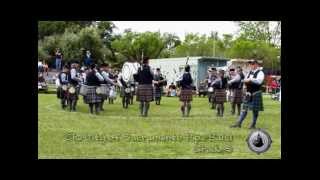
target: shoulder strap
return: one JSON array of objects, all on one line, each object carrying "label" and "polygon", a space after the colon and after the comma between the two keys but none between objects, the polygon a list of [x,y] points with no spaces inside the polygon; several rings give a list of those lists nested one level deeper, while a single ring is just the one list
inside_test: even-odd
[{"label": "shoulder strap", "polygon": [[254,74],[253,78],[256,78],[258,74],[260,71],[261,70],[257,70]]}]

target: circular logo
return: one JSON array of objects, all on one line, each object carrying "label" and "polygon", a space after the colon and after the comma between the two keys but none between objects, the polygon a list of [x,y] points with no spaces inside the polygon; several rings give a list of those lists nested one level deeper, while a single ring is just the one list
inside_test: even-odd
[{"label": "circular logo", "polygon": [[247,139],[247,142],[249,149],[258,154],[265,152],[270,148],[272,141],[270,136],[266,131],[259,129],[252,131],[249,135]]}]

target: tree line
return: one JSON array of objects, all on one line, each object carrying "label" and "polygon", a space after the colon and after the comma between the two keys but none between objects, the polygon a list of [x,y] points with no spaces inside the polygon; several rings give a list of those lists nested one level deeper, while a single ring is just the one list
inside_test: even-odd
[{"label": "tree line", "polygon": [[262,60],[265,68],[280,69],[281,37],[281,22],[276,22],[276,27],[270,30],[269,21],[252,21],[248,22],[244,21],[235,22],[239,27],[239,31],[235,34],[224,34],[220,38],[217,32],[213,32],[209,35],[204,35],[196,33],[190,33],[186,35],[183,41],[173,33],[147,32],[135,32],[130,29],[126,29],[122,34],[115,34],[113,30],[117,27],[110,21],[38,21],[38,58],[51,64],[54,60],[55,49],[59,47],[62,52],[65,61],[80,60],[84,58],[86,50],[90,50],[92,57],[97,63],[108,62],[114,66],[119,67],[126,61],[131,61],[140,60],[143,56],[147,56],[151,58],[163,58],[193,56],[210,56],[228,58],[232,58],[255,59]]}]

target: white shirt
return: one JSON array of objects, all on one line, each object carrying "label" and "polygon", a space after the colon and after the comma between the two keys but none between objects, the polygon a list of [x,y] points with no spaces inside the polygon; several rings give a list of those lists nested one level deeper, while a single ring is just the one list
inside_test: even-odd
[{"label": "white shirt", "polygon": [[254,83],[259,85],[263,83],[264,78],[264,74],[263,71],[260,70],[260,72],[258,73],[256,78],[253,78],[255,72],[259,70],[260,69],[258,68],[252,72],[249,77],[246,76],[245,80],[249,80]]},{"label": "white shirt", "polygon": [[234,74],[236,75],[231,76],[232,79],[228,81],[228,85],[229,84],[240,81],[241,79],[240,75],[238,74]]},{"label": "white shirt", "polygon": [[102,70],[101,74],[106,81],[111,84],[115,84],[112,79],[109,78],[109,74],[107,72],[103,71]]},{"label": "white shirt", "polygon": [[103,76],[97,71],[96,71],[95,75],[98,77],[99,81],[103,82],[104,80]]}]

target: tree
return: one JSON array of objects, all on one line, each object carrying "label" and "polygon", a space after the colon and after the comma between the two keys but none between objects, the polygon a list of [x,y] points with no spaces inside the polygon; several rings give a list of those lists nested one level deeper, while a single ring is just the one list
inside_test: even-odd
[{"label": "tree", "polygon": [[80,31],[82,28],[89,27],[92,23],[92,21],[39,21],[38,24],[38,39],[42,39],[46,36],[61,34],[63,34],[67,29],[72,32],[76,33]]},{"label": "tree", "polygon": [[150,58],[156,58],[160,57],[161,53],[162,52],[167,49],[168,50],[175,47],[179,42],[178,37],[174,35],[170,34],[165,34],[161,36],[160,32],[147,32],[141,33],[133,32],[129,29],[124,32],[124,34],[118,39],[114,40],[111,44],[112,48],[113,48],[124,56],[128,59],[130,59],[141,60],[142,56],[147,56]]},{"label": "tree", "polygon": [[281,23],[280,21],[274,22],[276,23],[276,27],[272,30],[270,28],[270,21],[238,21],[240,22],[235,22],[239,25],[240,29],[240,38],[251,40],[263,41],[269,44],[278,45],[280,45],[279,44],[281,40]]},{"label": "tree", "polygon": [[99,61],[100,63],[105,61],[102,49],[103,47],[103,43],[98,32],[96,28],[92,27],[88,27],[81,29],[81,30],[78,35],[79,37],[79,49],[83,50],[82,51],[82,58],[84,57],[86,49],[87,50],[89,50],[91,52],[92,58],[96,60],[97,64]]}]

